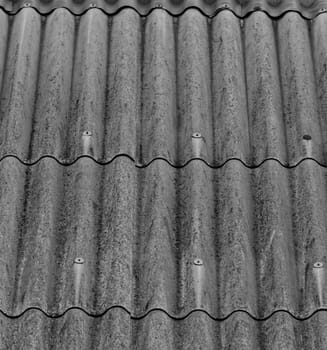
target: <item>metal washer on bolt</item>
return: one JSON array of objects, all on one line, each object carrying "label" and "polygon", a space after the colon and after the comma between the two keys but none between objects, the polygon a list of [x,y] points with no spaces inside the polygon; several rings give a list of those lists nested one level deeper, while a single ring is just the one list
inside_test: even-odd
[{"label": "metal washer on bolt", "polygon": [[74,263],[79,264],[84,264],[84,259],[80,257],[76,258],[75,257]]},{"label": "metal washer on bolt", "polygon": [[313,266],[315,267],[313,268],[321,268],[325,265],[321,262],[315,262]]},{"label": "metal washer on bolt", "polygon": [[194,265],[200,266],[204,264],[203,263],[202,259],[198,258],[194,259],[194,263],[193,261]]}]

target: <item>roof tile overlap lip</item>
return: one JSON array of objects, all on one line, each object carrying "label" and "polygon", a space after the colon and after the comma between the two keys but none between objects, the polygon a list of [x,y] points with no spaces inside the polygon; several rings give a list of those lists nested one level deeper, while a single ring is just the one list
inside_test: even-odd
[{"label": "roof tile overlap lip", "polygon": [[[194,314],[187,319],[178,322],[171,319],[166,315],[159,311],[142,320],[131,320],[123,310],[114,310],[100,318],[88,318],[82,311],[72,310],[61,319],[47,319],[43,314],[37,311],[31,311],[13,323],[1,318],[2,325],[0,335],[2,344],[8,348],[15,346],[16,348],[24,346],[30,349],[47,348],[59,349],[69,344],[77,344],[82,349],[90,348],[90,343],[93,349],[117,348],[128,349],[135,348],[150,349],[156,346],[164,349],[168,346],[173,349],[179,349],[185,347],[206,346],[207,349],[214,349],[218,347],[224,349],[233,346],[237,348],[242,345],[243,349],[254,350],[262,349],[263,344],[266,348],[273,347],[287,346],[292,349],[312,349],[316,348],[323,349],[326,333],[326,313],[317,314],[309,320],[302,322],[295,320],[287,314],[276,314],[266,322],[260,323],[260,329],[256,322],[246,315],[234,315],[229,319],[223,322],[215,322],[203,314]],[[320,330],[317,324],[321,325]]]},{"label": "roof tile overlap lip", "polygon": [[[247,350],[271,346],[298,349],[323,348],[326,318],[325,272],[327,240],[326,235],[326,100],[327,14],[322,13],[311,21],[302,18],[324,5],[324,1],[292,1],[293,10],[274,20],[272,12],[254,11],[241,21],[235,10],[221,11],[209,20],[203,7],[182,10],[176,18],[162,7],[152,11],[144,18],[132,8],[123,8],[112,16],[95,7],[79,16],[74,15],[74,8],[83,11],[84,2],[71,2],[70,11],[54,3],[32,1],[13,16],[0,9],[0,306],[1,316],[15,318],[15,322],[3,321],[8,328],[0,336],[6,342],[7,333],[19,344],[19,333],[31,348],[61,348],[69,344],[85,344],[84,348],[130,348],[132,343],[140,348],[186,348],[191,345],[212,348],[244,345]],[[258,1],[255,6],[273,6],[279,12],[292,2]],[[180,10],[187,3],[167,1],[168,5]],[[202,2],[200,6],[220,6],[221,2]],[[58,8],[44,16],[36,10],[48,12],[50,4]],[[100,3],[120,7],[124,1]],[[52,330],[60,334],[53,345]],[[242,2],[242,11],[254,2]],[[317,262],[324,264],[317,272]]]},{"label": "roof tile overlap lip", "polygon": [[29,7],[33,7],[42,14],[48,14],[58,8],[66,8],[76,15],[81,15],[90,9],[98,8],[109,14],[115,14],[125,8],[134,8],[141,16],[147,16],[155,9],[163,9],[176,16],[180,15],[190,8],[195,8],[201,11],[205,16],[212,17],[223,10],[229,10],[239,17],[245,17],[256,11],[264,11],[272,17],[279,17],[289,11],[296,11],[306,18],[311,19],[322,13],[327,12],[327,0],[252,0],[248,1],[238,0],[143,0],[81,0],[83,1],[73,0],[68,2],[65,0],[32,0],[28,1],[24,0],[1,0],[0,5],[5,11],[11,14],[15,14],[23,8]]}]

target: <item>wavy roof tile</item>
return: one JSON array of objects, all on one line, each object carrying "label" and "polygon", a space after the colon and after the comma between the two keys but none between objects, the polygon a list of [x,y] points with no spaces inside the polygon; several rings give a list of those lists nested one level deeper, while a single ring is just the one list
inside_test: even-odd
[{"label": "wavy roof tile", "polygon": [[72,349],[165,349],[241,349],[250,350],[273,349],[306,349],[310,350],[323,349],[326,343],[326,313],[318,313],[306,321],[299,321],[284,313],[276,314],[266,321],[260,323],[241,313],[235,314],[223,322],[212,321],[207,315],[200,312],[194,313],[184,320],[179,321],[173,320],[164,313],[159,311],[154,312],[141,320],[131,320],[128,314],[121,310],[113,310],[98,318],[88,317],[80,310],[70,310],[62,318],[54,319],[47,318],[40,311],[28,311],[20,318],[9,321],[0,316],[1,327],[0,336],[1,344],[8,349],[26,348],[31,349],[62,349],[66,347]]},{"label": "wavy roof tile", "polygon": [[242,21],[229,11],[223,11],[210,21],[194,8],[175,18],[159,8],[143,20],[133,9],[126,9],[114,16],[108,16],[96,8],[77,18],[65,9],[56,10],[45,18],[32,9],[24,9],[13,17],[1,13],[0,61],[1,101],[0,157],[14,155],[29,165],[45,155],[54,157],[63,163],[70,163],[86,153],[102,164],[108,162],[120,154],[127,154],[139,165],[144,166],[156,158],[163,158],[175,166],[182,166],[193,158],[201,158],[214,167],[220,166],[233,157],[239,159],[248,166],[259,166],[267,157],[276,159],[286,166],[294,166],[305,158],[312,158],[327,166],[327,157],[325,105],[327,100],[326,55],[327,14],[322,14],[311,22],[304,19],[297,13],[288,13],[276,21],[261,12],[256,12]]},{"label": "wavy roof tile", "polygon": [[23,8],[28,7],[33,7],[42,14],[47,14],[58,8],[66,8],[76,15],[80,15],[91,8],[98,8],[109,14],[115,14],[124,8],[134,8],[141,16],[146,16],[156,8],[164,9],[171,14],[177,16],[183,13],[190,8],[197,8],[205,15],[210,17],[214,16],[219,12],[226,9],[230,10],[236,15],[240,17],[245,17],[255,11],[263,11],[273,17],[278,17],[289,11],[294,11],[298,12],[304,17],[311,19],[322,13],[327,12],[327,0],[68,0],[31,0],[27,1],[23,0],[0,0],[0,6],[4,8],[8,13],[14,14]]},{"label": "wavy roof tile", "polygon": [[[286,310],[299,319],[307,318],[318,309],[327,306],[316,274],[325,269],[315,266],[316,261],[325,263],[327,242],[326,231],[326,169],[309,160],[292,169],[285,169],[272,160],[255,169],[248,169],[237,161],[228,162],[222,169],[211,169],[197,159],[182,169],[175,169],[159,159],[144,169],[137,169],[129,159],[119,158],[109,165],[101,166],[88,159],[81,159],[69,167],[64,167],[51,159],[45,159],[30,168],[13,159],[5,159],[0,164],[0,183],[2,191],[0,202],[2,235],[1,240],[3,267],[0,291],[0,309],[10,316],[17,316],[33,306],[52,316],[63,314],[68,308],[79,306],[91,315],[98,315],[117,305],[122,306],[135,317],[140,318],[153,309],[159,308],[176,318],[183,318],[195,309],[204,309],[212,318],[224,319],[237,310],[246,310],[253,318],[265,319],[278,310]],[[83,257],[84,264],[77,264],[74,259]],[[79,268],[84,280],[78,283]]]},{"label": "wavy roof tile", "polygon": [[[305,18],[323,6],[326,1],[242,1],[226,2],[231,8],[222,8],[223,2],[200,1],[196,8],[185,9],[186,2],[169,1],[149,12],[154,2],[131,2],[128,9],[123,1],[94,2],[99,8],[88,8],[88,2],[32,1],[21,8],[23,2],[6,1],[0,11],[0,299],[0,343],[10,348],[129,349],[323,349],[326,337],[326,209],[327,127],[325,115],[327,96],[327,14],[322,11],[310,21]],[[266,11],[246,11],[258,6]],[[211,19],[206,8],[215,9]],[[278,18],[269,10],[269,6],[278,12]]]}]

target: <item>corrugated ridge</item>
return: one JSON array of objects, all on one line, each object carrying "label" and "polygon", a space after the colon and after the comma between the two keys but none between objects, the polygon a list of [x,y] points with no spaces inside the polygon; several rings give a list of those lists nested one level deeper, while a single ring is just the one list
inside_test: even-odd
[{"label": "corrugated ridge", "polygon": [[256,169],[260,167],[270,160],[276,162],[284,168],[291,169],[295,168],[305,161],[310,160],[314,162],[323,168],[327,168],[327,165],[320,162],[314,158],[308,157],[303,158],[294,164],[290,164],[284,163],[278,159],[274,158],[267,158],[262,161],[258,164],[249,165],[239,158],[230,158],[222,163],[217,165],[208,163],[205,159],[195,157],[190,159],[184,163],[180,164],[174,164],[169,160],[165,158],[161,157],[156,157],[145,163],[141,163],[136,160],[131,156],[127,154],[118,154],[107,161],[103,162],[98,160],[91,156],[87,155],[82,155],[71,161],[62,161],[55,157],[51,155],[45,155],[36,160],[32,162],[25,161],[21,159],[15,155],[7,155],[0,158],[0,162],[4,161],[4,160],[9,158],[13,158],[19,161],[22,165],[29,166],[33,166],[37,164],[44,159],[53,159],[59,164],[63,166],[70,166],[82,159],[90,159],[96,163],[96,164],[105,166],[110,164],[119,158],[125,158],[129,159],[133,164],[134,162],[136,168],[143,169],[149,167],[153,163],[157,161],[164,161],[172,167],[178,169],[184,168],[194,161],[200,161],[202,162],[212,169],[218,169],[224,167],[228,163],[232,161],[236,161],[240,162],[243,166],[249,169]]},{"label": "corrugated ridge", "polygon": [[249,1],[237,0],[219,0],[215,1],[197,0],[183,0],[179,1],[169,0],[152,0],[148,1],[134,0],[118,0],[114,1],[98,0],[89,0],[80,2],[71,1],[68,5],[66,1],[60,0],[51,1],[33,0],[28,1],[22,0],[17,1],[1,0],[0,5],[8,14],[17,14],[22,8],[31,7],[35,8],[40,14],[46,15],[59,8],[65,8],[75,15],[82,15],[91,8],[99,8],[107,14],[112,15],[116,14],[123,9],[128,8],[134,9],[142,16],[148,16],[155,8],[160,8],[165,10],[174,16],[178,16],[182,14],[187,10],[191,8],[197,9],[208,17],[213,17],[223,10],[227,9],[231,11],[240,18],[244,18],[252,13],[256,11],[263,11],[273,18],[277,18],[290,11],[299,13],[305,18],[312,19],[321,13],[327,12],[327,0],[311,0],[313,1],[299,0],[294,1],[286,0],[281,1],[279,0],[253,0]]}]

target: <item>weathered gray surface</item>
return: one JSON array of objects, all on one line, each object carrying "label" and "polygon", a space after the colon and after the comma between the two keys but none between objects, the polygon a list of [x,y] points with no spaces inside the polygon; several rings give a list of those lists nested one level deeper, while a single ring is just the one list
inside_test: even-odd
[{"label": "weathered gray surface", "polygon": [[[126,307],[133,315],[142,315],[153,308],[161,308],[180,318],[196,308],[205,310],[215,317],[224,317],[235,310],[242,309],[257,317],[265,317],[279,309],[287,310],[298,317],[306,317],[318,308],[326,306],[325,267],[321,271],[321,285],[315,276],[314,262],[326,262],[327,239],[326,234],[326,170],[309,159],[293,169],[285,169],[274,161],[268,161],[259,168],[252,170],[246,168],[238,161],[231,161],[220,169],[211,169],[200,161],[194,161],[182,169],[175,169],[164,161],[157,160],[145,169],[138,169],[129,158],[120,158],[105,167],[89,159],[81,159],[69,167],[63,167],[51,159],[45,159],[30,168],[13,159],[5,159],[0,164],[1,215],[0,222],[3,243],[0,309],[12,315],[21,314],[26,308],[36,306],[49,313],[61,313],[71,306],[79,306],[91,313],[99,313],[116,304]],[[80,257],[85,260],[80,273],[80,282],[76,285],[77,271],[73,260]],[[203,265],[194,264],[194,259],[202,259]]]},{"label": "weathered gray surface", "polygon": [[295,350],[306,349],[310,350],[325,349],[327,337],[327,316],[325,312],[318,313],[308,320],[299,322],[286,313],[277,313],[266,321],[258,323],[245,314],[241,313],[236,313],[223,322],[214,321],[202,312],[195,312],[186,319],[177,321],[170,318],[161,311],[155,311],[142,320],[132,320],[124,310],[114,309],[99,318],[92,318],[79,310],[70,310],[62,318],[56,319],[47,318],[39,311],[33,310],[28,312],[18,319],[10,319],[0,316],[0,350],[23,349],[33,350],[44,349],[83,349],[148,350],[165,349],[174,350],[214,350],[218,349],[227,350],[233,349],[258,350]]},{"label": "weathered gray surface", "polygon": [[[28,158],[33,126],[32,123],[34,112],[34,107],[36,95],[39,58],[39,45],[41,34],[41,18],[35,10],[31,9],[26,9],[17,14],[8,34],[10,41],[7,51],[6,64],[2,71],[4,71],[2,84],[1,103],[0,107],[1,125],[0,142],[2,155],[9,154],[16,154],[23,159]],[[3,26],[9,22],[3,18]]]},{"label": "weathered gray surface", "polygon": [[[197,156],[216,166],[235,157],[248,165],[259,164],[270,156],[292,166],[307,156],[327,165],[326,82],[327,14],[322,13],[310,22],[294,11],[275,20],[259,10],[242,20],[230,11],[222,11],[210,19],[197,9],[190,9],[177,17],[157,8],[144,18],[129,7],[111,17],[96,7],[79,17],[62,7],[43,17],[35,9],[26,8],[11,17],[0,9],[0,156],[15,155],[25,162],[32,162],[47,154],[63,162],[70,162],[82,155],[90,155],[66,167],[48,157],[29,167],[13,157],[0,160],[0,310],[18,319],[0,316],[0,349],[280,349],[324,349],[326,342],[326,311],[313,312],[327,307],[326,291],[327,267],[326,169],[313,160],[305,160],[290,170],[270,159],[252,171],[237,160],[228,161],[222,168],[213,169],[198,159],[179,169],[173,168]],[[294,8],[306,8],[303,14],[312,13],[325,1],[292,1]],[[269,0],[256,2],[256,6],[269,6],[279,12],[292,3]],[[142,170],[134,165],[149,163],[155,157],[163,157],[171,163],[158,159]],[[119,157],[107,165],[97,164],[94,160],[105,162],[123,153],[133,158]],[[38,308],[50,315],[62,315],[57,319],[46,317],[41,311],[27,308]],[[252,6],[254,1],[243,1],[241,11]],[[121,6],[124,1],[112,1],[105,6]],[[72,2],[72,7],[82,10],[85,4]],[[176,2],[176,9],[181,10],[186,2]],[[205,6],[212,7],[214,2],[202,2]],[[268,319],[259,322],[249,316]],[[150,0],[143,8],[153,6]]]},{"label": "weathered gray surface", "polygon": [[[199,157],[214,165],[220,165],[230,158],[238,158],[249,165],[257,165],[271,156],[284,164],[294,165],[306,157],[311,157],[327,165],[326,148],[327,130],[325,118],[326,102],[325,70],[326,56],[327,14],[322,14],[310,22],[294,11],[274,20],[260,10],[241,20],[230,11],[222,11],[210,20],[196,9],[190,9],[175,18],[162,9],[156,9],[144,19],[132,9],[124,9],[114,16],[108,16],[98,9],[92,9],[80,17],[72,15],[67,9],[60,8],[43,17],[32,8],[22,10],[9,21],[9,16],[1,11],[0,64],[0,76],[2,87],[0,104],[1,118],[0,140],[1,144],[0,157],[12,153],[27,162],[32,162],[45,155],[51,155],[63,162],[71,162],[81,155],[89,155],[98,161],[105,162],[122,153],[129,155],[139,163],[146,164],[156,157],[162,157],[177,165],[183,164],[193,157]],[[203,137],[196,140],[191,136],[198,132]],[[304,140],[303,135],[309,135],[312,140]],[[92,134],[82,136],[85,131]]]},{"label": "weathered gray surface", "polygon": [[[152,10],[159,7],[168,10],[171,14],[178,15],[191,7],[196,7],[208,16],[214,16],[217,12],[227,8],[234,12],[239,16],[245,16],[254,11],[260,10],[265,11],[272,16],[277,17],[288,11],[297,11],[302,13],[302,15],[308,18],[313,18],[326,10],[327,4],[327,0],[158,0],[94,0],[90,1],[86,0],[72,0],[68,2],[65,0],[30,0],[29,5],[34,7],[43,14],[48,13],[57,8],[63,7],[67,8],[75,14],[82,14],[90,8],[99,7],[107,13],[112,14],[116,13],[123,8],[127,6],[133,8],[143,15],[147,15]],[[27,6],[25,0],[1,0],[0,5],[4,7],[8,12],[15,13],[20,9]]]}]

